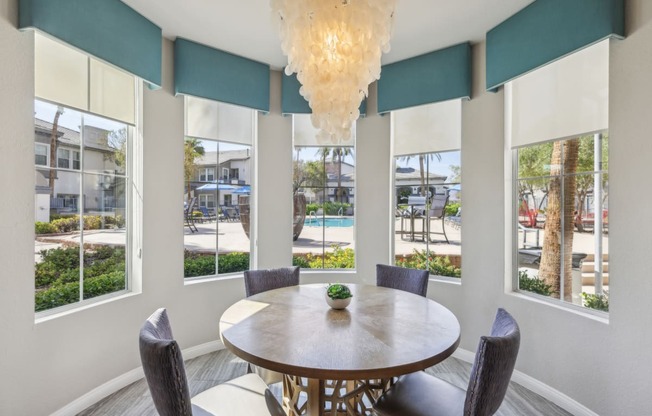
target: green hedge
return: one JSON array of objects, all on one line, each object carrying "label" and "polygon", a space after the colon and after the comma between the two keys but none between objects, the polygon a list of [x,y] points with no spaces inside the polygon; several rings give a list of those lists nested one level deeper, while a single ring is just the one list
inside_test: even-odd
[{"label": "green hedge", "polygon": [[[215,263],[215,254],[198,254],[186,251],[184,261],[184,277],[211,276],[216,274]],[[249,270],[249,253],[242,253],[236,252],[232,253],[222,254],[218,255],[218,266],[219,274],[234,273]]]},{"label": "green hedge", "polygon": [[604,294],[600,295],[583,292],[582,293],[583,302],[585,307],[602,311],[609,312],[609,292],[604,290]]},{"label": "green hedge", "polygon": [[317,213],[318,209],[323,209],[324,215],[339,215],[339,210],[342,209],[342,214],[345,215],[348,208],[352,207],[352,205],[348,203],[336,202],[331,202],[329,201],[322,204],[315,203],[311,203],[306,205],[306,216],[310,216],[311,212]]},{"label": "green hedge", "polygon": [[396,265],[400,267],[410,268],[422,270],[429,270],[430,274],[441,276],[445,276],[458,278],[461,277],[461,269],[451,264],[450,260],[448,256],[439,256],[432,252],[429,253],[424,250],[414,250],[413,254],[406,256],[400,257],[396,259]]},{"label": "green hedge", "polygon": [[518,271],[519,277],[519,290],[527,291],[538,294],[546,296],[550,296],[553,292],[552,286],[546,283],[542,280],[538,278],[534,277],[529,277],[526,271]]},{"label": "green hedge", "polygon": [[[35,225],[36,234],[42,234],[65,233],[79,230],[79,223],[80,219],[79,215],[66,216],[52,215],[50,223],[40,222],[36,222]],[[123,216],[119,215],[114,216],[84,215],[84,230],[91,230],[102,229],[102,221],[105,228],[121,228],[125,226],[125,221]]]},{"label": "green hedge", "polygon": [[[35,285],[37,289],[35,296],[36,303],[35,308],[37,312],[79,301],[80,255],[78,246],[74,247],[62,248],[41,251],[42,261],[35,264]],[[125,289],[125,251],[123,247],[100,246],[96,248],[85,250],[84,255],[84,295],[85,299]]]}]

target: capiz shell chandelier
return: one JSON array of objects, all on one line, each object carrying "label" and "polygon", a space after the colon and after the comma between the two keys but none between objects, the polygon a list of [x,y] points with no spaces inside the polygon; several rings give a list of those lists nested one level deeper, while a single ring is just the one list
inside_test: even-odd
[{"label": "capiz shell chandelier", "polygon": [[320,143],[340,143],[350,141],[352,124],[360,115],[359,106],[368,93],[368,84],[380,78],[381,66],[381,54],[389,51],[393,17],[396,0],[270,0],[274,19],[278,22],[283,53],[288,56],[288,64],[285,69],[287,76],[295,72],[301,85],[300,94],[308,101],[312,111],[311,122],[319,131],[317,138]]}]

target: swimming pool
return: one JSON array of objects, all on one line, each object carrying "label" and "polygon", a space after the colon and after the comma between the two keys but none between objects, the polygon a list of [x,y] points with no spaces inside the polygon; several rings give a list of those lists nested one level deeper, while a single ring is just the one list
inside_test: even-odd
[{"label": "swimming pool", "polygon": [[352,227],[354,224],[354,220],[351,218],[328,218],[324,219],[320,218],[306,218],[304,224],[305,226],[314,227],[321,227],[323,223],[327,227]]}]

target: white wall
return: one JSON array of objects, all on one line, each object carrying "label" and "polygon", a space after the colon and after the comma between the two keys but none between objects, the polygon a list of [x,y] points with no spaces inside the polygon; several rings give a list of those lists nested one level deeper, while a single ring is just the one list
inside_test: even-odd
[{"label": "white wall", "polygon": [[[523,337],[517,369],[559,390],[601,415],[650,415],[649,401],[652,341],[652,282],[648,257],[652,251],[652,217],[643,209],[652,205],[649,182],[652,177],[652,119],[649,115],[649,98],[652,87],[652,4],[646,0],[630,0],[627,4],[629,39],[613,43],[611,62],[610,173],[610,235],[611,313],[608,323],[505,292],[506,271],[505,250],[505,155],[503,145],[503,93],[484,93],[484,46],[474,46],[474,99],[463,104],[463,169],[465,192],[463,240],[463,278],[461,284],[432,282],[428,294],[454,311],[462,323],[462,348],[473,351],[481,334],[487,333],[497,306],[505,307],[520,321]],[[183,230],[181,214],[183,138],[183,99],[173,97],[171,42],[164,42],[164,86],[158,91],[144,90],[142,286],[132,295],[35,323],[33,309],[34,172],[33,121],[33,35],[16,31],[17,0],[0,1],[0,126],[0,190],[10,198],[0,205],[0,393],[0,415],[48,415],[95,388],[139,366],[136,335],[143,320],[158,306],[167,306],[182,349],[217,339],[218,319],[223,310],[245,294],[240,278],[183,285]],[[357,271],[336,277],[341,281],[374,282],[375,264],[390,262],[390,208],[389,117],[379,117],[370,107],[370,115],[358,123],[356,219]],[[291,251],[291,120],[280,115],[279,72],[272,73],[272,112],[259,116],[257,193],[259,268],[288,265]],[[302,273],[302,282],[333,281],[332,273]]]}]

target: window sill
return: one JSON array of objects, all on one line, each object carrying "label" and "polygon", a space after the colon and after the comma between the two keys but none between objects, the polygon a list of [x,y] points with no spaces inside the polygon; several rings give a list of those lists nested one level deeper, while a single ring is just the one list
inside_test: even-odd
[{"label": "window sill", "polygon": [[429,281],[441,283],[450,284],[461,286],[462,280],[461,278],[458,278],[446,276],[432,275],[432,273],[429,277]]},{"label": "window sill", "polygon": [[113,302],[129,298],[141,294],[128,290],[124,290],[122,291],[116,292],[93,298],[79,302],[44,311],[38,312],[35,315],[35,324],[40,324],[66,316],[70,315]]},{"label": "window sill", "polygon": [[244,276],[243,273],[228,273],[230,274],[207,276],[200,276],[194,277],[184,278],[184,286],[187,286],[204,283],[237,279],[243,279]]},{"label": "window sill", "polygon": [[508,292],[507,295],[523,300],[536,303],[574,314],[575,315],[608,325],[609,323],[609,313],[596,310],[572,304],[562,301],[535,294],[533,294],[522,292]]}]

